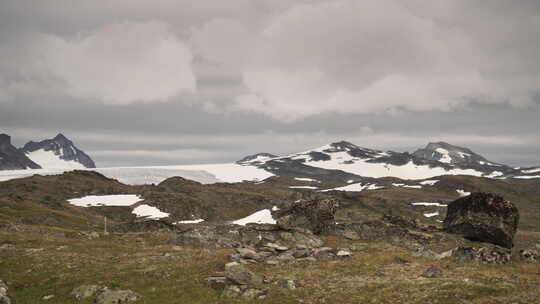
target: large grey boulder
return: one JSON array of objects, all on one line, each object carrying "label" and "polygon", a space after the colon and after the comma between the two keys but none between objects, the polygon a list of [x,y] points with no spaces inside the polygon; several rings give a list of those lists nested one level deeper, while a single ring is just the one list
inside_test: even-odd
[{"label": "large grey boulder", "polygon": [[243,285],[258,286],[263,284],[263,280],[262,277],[252,272],[242,265],[236,262],[232,262],[225,265],[225,277],[232,282],[237,285]]},{"label": "large grey boulder", "polygon": [[96,300],[96,304],[124,304],[131,303],[137,301],[140,297],[138,294],[130,290],[105,290],[97,296]]},{"label": "large grey boulder", "polygon": [[489,193],[472,193],[471,195],[455,200],[448,205],[447,215],[444,221],[444,228],[447,232],[461,235],[470,240],[490,243],[509,248],[513,248],[513,239],[518,227],[519,217],[519,213],[517,207],[512,203],[506,200],[501,196]]},{"label": "large grey boulder", "polygon": [[295,202],[273,213],[277,219],[277,225],[283,229],[290,230],[297,228],[302,228],[307,229],[316,234],[320,234],[326,232],[331,231],[333,226],[335,226],[335,221],[334,216],[337,210],[338,204],[337,200],[328,198],[316,198],[314,199]]}]

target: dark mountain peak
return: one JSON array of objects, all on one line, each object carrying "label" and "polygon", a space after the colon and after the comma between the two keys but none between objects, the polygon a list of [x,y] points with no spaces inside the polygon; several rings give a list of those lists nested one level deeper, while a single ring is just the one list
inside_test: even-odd
[{"label": "dark mountain peak", "polygon": [[52,139],[55,141],[61,143],[71,143],[71,141],[61,133],[59,133]]},{"label": "dark mountain peak", "polygon": [[262,152],[264,153],[258,153],[251,155],[247,156],[236,162],[236,163],[241,164],[245,164],[263,161],[267,160],[271,158],[275,158],[279,156],[270,153],[266,153]]},{"label": "dark mountain peak", "polygon": [[1,134],[0,135],[0,144],[10,144],[11,142],[11,137],[8,135],[3,133]]},{"label": "dark mountain peak", "polygon": [[11,137],[6,134],[0,134],[0,170],[4,170],[31,169],[40,169],[41,167],[37,164],[31,160],[22,152],[11,144]]},{"label": "dark mountain peak", "polygon": [[95,164],[91,158],[85,153],[81,150],[77,148],[73,142],[61,133],[59,133],[52,139],[47,139],[37,142],[31,141],[25,144],[20,150],[28,155],[33,152],[40,150],[47,151],[51,151],[58,157],[63,160],[68,161],[74,161],[79,163],[88,168],[95,168]]},{"label": "dark mountain peak", "polygon": [[439,142],[432,142],[428,143],[426,147],[423,149],[431,151],[435,151],[438,149],[443,149],[449,151],[459,151],[471,154],[475,154],[470,149],[450,144],[446,142],[441,141]]}]

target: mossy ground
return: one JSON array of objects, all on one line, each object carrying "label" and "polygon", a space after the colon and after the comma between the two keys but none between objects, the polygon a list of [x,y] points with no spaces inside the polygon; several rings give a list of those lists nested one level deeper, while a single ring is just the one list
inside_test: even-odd
[{"label": "mossy ground", "polygon": [[[332,238],[326,239],[326,243],[332,246],[348,247],[352,245],[356,248],[351,258],[311,262],[294,262],[277,265],[249,265],[250,269],[264,276],[272,282],[267,285],[269,292],[265,300],[253,301],[228,300],[220,298],[220,292],[207,286],[204,279],[209,276],[221,274],[232,250],[180,247],[169,244],[173,235],[164,233],[112,234],[91,240],[46,227],[35,227],[22,227],[20,232],[0,232],[1,243],[15,245],[16,250],[5,250],[0,253],[0,278],[9,282],[11,296],[16,303],[91,303],[91,299],[79,302],[69,294],[74,288],[84,284],[96,284],[118,289],[130,289],[142,295],[142,299],[138,303],[383,303],[511,303],[520,301],[524,303],[538,303],[540,296],[540,264],[524,263],[516,260],[507,265],[481,265],[457,262],[452,260],[437,260],[415,257],[408,250],[382,242],[355,242]],[[431,279],[420,277],[429,266],[437,266],[443,270],[444,277]],[[277,282],[284,279],[292,279],[300,281],[301,287],[294,290],[283,289]],[[396,257],[408,260],[410,264],[400,264],[395,261]],[[42,300],[42,296],[55,295],[51,300]]]}]

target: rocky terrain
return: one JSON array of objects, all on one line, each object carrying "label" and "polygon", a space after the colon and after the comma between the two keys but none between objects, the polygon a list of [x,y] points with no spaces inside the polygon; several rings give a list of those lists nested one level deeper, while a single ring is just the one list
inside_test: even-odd
[{"label": "rocky terrain", "polygon": [[386,178],[369,180],[382,187],[367,187],[361,191],[338,190],[344,185],[332,181],[271,177],[263,182],[201,184],[178,177],[170,178],[156,185],[129,186],[92,171],[72,171],[60,175],[36,176],[0,182],[0,303],[535,303],[540,296],[540,207],[539,184],[537,180],[501,180],[470,176],[439,176],[433,181]]}]

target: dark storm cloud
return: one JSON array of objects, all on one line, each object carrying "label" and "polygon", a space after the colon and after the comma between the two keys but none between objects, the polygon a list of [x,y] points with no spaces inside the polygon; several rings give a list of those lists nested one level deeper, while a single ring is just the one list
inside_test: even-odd
[{"label": "dark storm cloud", "polygon": [[0,128],[13,136],[16,143],[53,136],[60,131],[73,138],[84,150],[91,151],[100,165],[134,165],[231,161],[254,152],[289,153],[344,139],[369,147],[400,150],[414,150],[430,141],[445,140],[472,148],[495,161],[526,165],[540,163],[539,109],[540,75],[540,44],[540,4],[536,1],[376,1],[371,2],[346,0],[324,1],[150,1],[117,0],[104,2],[40,1],[5,1],[0,4]]}]

